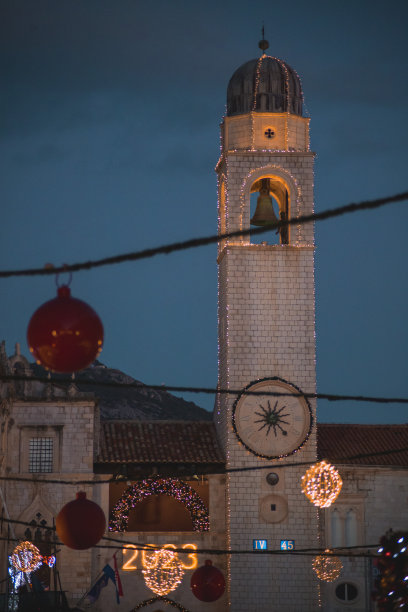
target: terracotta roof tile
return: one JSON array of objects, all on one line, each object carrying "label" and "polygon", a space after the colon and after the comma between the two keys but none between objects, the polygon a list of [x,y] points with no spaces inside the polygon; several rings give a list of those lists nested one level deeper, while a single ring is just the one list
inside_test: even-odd
[{"label": "terracotta roof tile", "polygon": [[[351,424],[332,424],[324,423],[318,425],[318,453],[320,458],[325,458],[334,462],[347,464],[408,467],[408,425],[373,425]],[[358,458],[354,456],[362,454],[376,453],[384,451],[384,455]],[[400,452],[387,454],[390,450],[406,449]]]},{"label": "terracotta roof tile", "polygon": [[100,452],[97,462],[102,463],[202,463],[217,463],[224,464],[224,459],[218,443],[213,422],[181,421],[129,421],[117,420],[101,422]]},{"label": "terracotta roof tile", "polygon": [[[111,420],[101,422],[100,452],[96,463],[111,464],[123,464],[127,463],[138,464],[170,463],[191,464],[216,464],[223,465],[225,461],[217,439],[215,428],[213,422],[193,421],[135,421]],[[331,424],[318,424],[318,456],[338,463],[360,465],[395,466],[408,467],[408,429],[408,425],[383,425]],[[384,455],[369,457],[358,457],[358,455],[368,453],[377,453],[384,450]],[[407,449],[397,453],[388,453],[396,449]]]}]

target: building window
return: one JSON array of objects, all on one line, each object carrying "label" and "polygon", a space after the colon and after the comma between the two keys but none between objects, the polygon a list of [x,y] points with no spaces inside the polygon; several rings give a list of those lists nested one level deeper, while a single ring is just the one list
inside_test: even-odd
[{"label": "building window", "polygon": [[53,438],[45,437],[39,438],[31,438],[29,444],[29,472],[42,473],[53,472]]},{"label": "building window", "polygon": [[358,591],[357,587],[353,584],[348,582],[343,582],[338,585],[335,590],[335,594],[338,599],[343,602],[352,602],[356,600],[358,595]]}]

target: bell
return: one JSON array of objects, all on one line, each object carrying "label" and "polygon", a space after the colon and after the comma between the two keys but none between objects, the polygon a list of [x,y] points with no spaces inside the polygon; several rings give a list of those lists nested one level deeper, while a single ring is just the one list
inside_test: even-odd
[{"label": "bell", "polygon": [[261,188],[260,189],[255,212],[251,220],[250,221],[251,225],[258,226],[262,226],[273,225],[279,222],[279,220],[276,216],[273,208],[272,199],[269,193],[269,186],[267,181],[262,180]]}]

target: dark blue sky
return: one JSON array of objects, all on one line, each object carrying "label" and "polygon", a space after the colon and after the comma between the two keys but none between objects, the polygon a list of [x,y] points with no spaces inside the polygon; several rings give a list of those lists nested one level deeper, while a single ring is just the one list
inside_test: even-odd
[{"label": "dark blue sky", "polygon": [[[258,56],[258,42],[263,21],[272,54],[286,60],[301,76],[311,123],[312,150],[316,151],[315,195],[317,211],[407,190],[407,1],[273,2],[269,0],[213,2],[110,0],[4,0],[0,1],[1,95],[0,195],[2,206],[0,233],[1,269],[39,267],[50,261],[56,265],[107,256],[216,232],[216,178],[214,169],[219,153],[219,123],[224,113],[227,82],[239,64]],[[322,392],[408,397],[407,254],[408,203],[404,202],[373,211],[319,223],[316,228],[316,298],[318,391]],[[101,360],[149,384],[215,386],[217,378],[216,305],[217,298],[215,246],[73,275],[72,294],[92,304],[105,324],[106,341]],[[54,277],[0,279],[0,337],[6,339],[9,353],[19,340],[26,355],[25,328],[34,309],[55,295]],[[319,402],[319,420],[337,422],[407,422],[406,407]],[[214,399],[194,397],[196,402],[210,409]]]}]

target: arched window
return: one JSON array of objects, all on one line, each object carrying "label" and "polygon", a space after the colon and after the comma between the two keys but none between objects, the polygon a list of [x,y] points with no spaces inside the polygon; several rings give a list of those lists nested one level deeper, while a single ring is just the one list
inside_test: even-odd
[{"label": "arched window", "polygon": [[[285,220],[289,218],[289,192],[287,187],[283,180],[277,177],[263,177],[254,182],[251,188],[250,219],[251,226],[268,226],[281,220]],[[265,242],[269,244],[289,244],[289,227],[284,227],[277,230],[272,229],[268,232],[251,236],[251,242],[257,244]]]},{"label": "arched window", "polygon": [[331,546],[334,548],[342,546],[342,531],[341,518],[340,514],[336,508],[331,515]]},{"label": "arched window", "polygon": [[346,514],[345,521],[345,546],[353,546],[357,545],[357,517],[355,512],[353,509],[349,509]]}]

